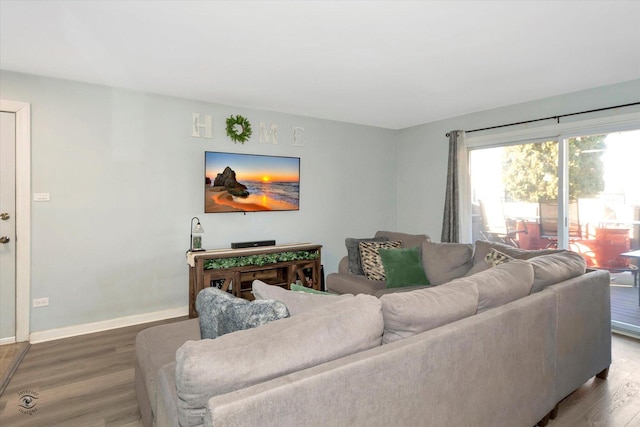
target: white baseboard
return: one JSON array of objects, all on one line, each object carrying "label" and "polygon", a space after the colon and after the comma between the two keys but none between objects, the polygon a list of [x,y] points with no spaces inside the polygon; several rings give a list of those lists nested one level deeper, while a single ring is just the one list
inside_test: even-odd
[{"label": "white baseboard", "polygon": [[97,322],[71,326],[62,328],[35,332],[31,333],[29,340],[32,344],[76,336],[130,326],[178,317],[184,316],[188,315],[188,306],[154,312],[124,317]]},{"label": "white baseboard", "polygon": [[16,338],[17,337],[14,336],[10,337],[0,338],[0,345],[11,344],[15,343],[16,342]]}]

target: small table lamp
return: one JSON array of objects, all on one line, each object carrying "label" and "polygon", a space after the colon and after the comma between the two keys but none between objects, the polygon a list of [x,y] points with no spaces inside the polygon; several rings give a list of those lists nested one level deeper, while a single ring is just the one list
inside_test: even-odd
[{"label": "small table lamp", "polygon": [[[193,217],[191,221],[190,249],[191,252],[198,251],[202,251],[206,250],[202,248],[202,238],[201,234],[203,234],[204,230],[202,226],[198,217]],[[194,227],[193,221],[198,220]]]}]

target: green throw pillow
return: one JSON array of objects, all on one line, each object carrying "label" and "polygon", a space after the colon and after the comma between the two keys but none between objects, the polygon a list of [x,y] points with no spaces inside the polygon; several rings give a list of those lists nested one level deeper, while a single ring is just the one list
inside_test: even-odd
[{"label": "green throw pillow", "polygon": [[335,295],[333,294],[313,289],[314,288],[309,288],[305,286],[293,283],[291,284],[290,285],[290,290],[293,291],[307,292],[308,293],[326,295]]},{"label": "green throw pillow", "polygon": [[427,278],[423,267],[419,248],[415,247],[411,248],[389,249],[379,249],[379,254],[381,258],[386,277],[387,288],[392,288],[413,285],[428,285],[430,284]]}]

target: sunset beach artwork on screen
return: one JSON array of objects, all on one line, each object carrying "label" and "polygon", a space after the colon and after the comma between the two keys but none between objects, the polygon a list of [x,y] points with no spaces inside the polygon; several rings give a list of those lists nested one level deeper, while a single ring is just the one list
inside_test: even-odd
[{"label": "sunset beach artwork on screen", "polygon": [[300,158],[290,157],[214,152],[205,152],[205,213],[230,212],[283,211],[299,210]]}]

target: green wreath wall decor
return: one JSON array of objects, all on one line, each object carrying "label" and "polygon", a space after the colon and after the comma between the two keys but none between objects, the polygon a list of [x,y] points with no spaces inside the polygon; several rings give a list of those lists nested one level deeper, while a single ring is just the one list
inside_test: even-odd
[{"label": "green wreath wall decor", "polygon": [[[252,133],[251,125],[249,121],[245,118],[240,115],[235,116],[231,115],[230,117],[226,119],[226,133],[235,143],[239,142],[244,144],[250,137]],[[240,132],[237,130],[236,125],[240,126],[242,128]]]}]

